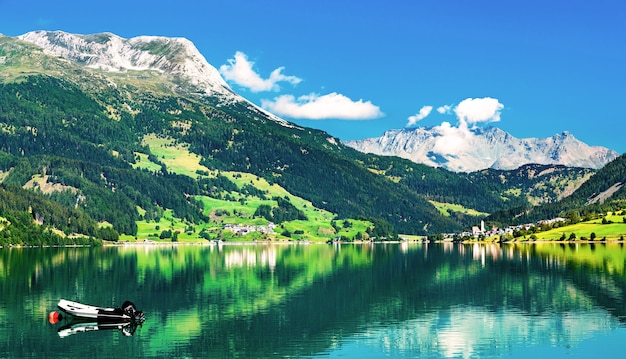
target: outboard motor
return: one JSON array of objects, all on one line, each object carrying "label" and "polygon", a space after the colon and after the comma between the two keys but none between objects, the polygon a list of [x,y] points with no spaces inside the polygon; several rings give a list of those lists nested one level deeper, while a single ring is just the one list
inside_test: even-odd
[{"label": "outboard motor", "polygon": [[134,304],[135,303],[133,303],[129,301],[125,301],[122,306],[122,311],[126,314],[132,319],[139,324],[143,323],[145,319],[144,313],[141,311],[137,310]]}]

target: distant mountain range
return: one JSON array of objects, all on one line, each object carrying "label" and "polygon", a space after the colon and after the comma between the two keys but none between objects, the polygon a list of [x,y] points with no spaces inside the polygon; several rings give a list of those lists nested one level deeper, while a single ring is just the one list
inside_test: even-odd
[{"label": "distant mountain range", "polygon": [[525,164],[549,164],[598,169],[620,155],[612,150],[597,146],[590,146],[580,141],[567,131],[547,138],[517,138],[502,130],[494,127],[482,128],[460,128],[443,126],[411,128],[386,131],[381,137],[352,141],[346,141],[345,144],[363,152],[376,154],[397,156],[434,167],[442,167],[455,172],[470,172],[489,168],[507,170],[513,170]]}]

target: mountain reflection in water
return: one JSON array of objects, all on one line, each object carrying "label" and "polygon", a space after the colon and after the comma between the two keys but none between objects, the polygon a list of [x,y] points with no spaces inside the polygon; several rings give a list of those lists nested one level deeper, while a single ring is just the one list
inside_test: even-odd
[{"label": "mountain reflection in water", "polygon": [[[626,252],[619,244],[589,245],[531,244],[481,245],[397,243],[391,244],[325,245],[312,244],[176,246],[129,246],[93,248],[0,249],[0,322],[0,357],[76,357],[96,349],[101,357],[119,357],[120,350],[130,357],[335,357],[339,356],[455,358],[506,357],[530,351],[536,356],[581,355],[590,342],[626,337],[624,325],[624,267]],[[106,305],[131,297],[150,319],[134,332],[133,340],[125,340],[114,330],[59,338],[55,329],[42,320],[61,297]],[[38,344],[28,348],[18,345],[22,336],[39,338]],[[595,349],[595,355],[611,348],[609,344]]]}]

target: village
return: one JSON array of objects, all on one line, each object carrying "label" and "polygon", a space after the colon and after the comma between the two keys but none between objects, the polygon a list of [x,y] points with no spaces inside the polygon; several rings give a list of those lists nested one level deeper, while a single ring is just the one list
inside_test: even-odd
[{"label": "village", "polygon": [[[534,222],[503,227],[490,226],[483,220],[469,230],[458,232],[446,233],[424,236],[407,236],[399,235],[398,239],[405,241],[424,241],[437,242],[441,241],[458,242],[489,241],[503,242],[548,239],[558,239],[562,241],[584,241],[615,240],[624,241],[623,227],[617,226],[614,231],[608,231],[601,229],[591,229],[581,230],[581,227],[571,226],[572,218],[557,217],[550,219],[544,219]],[[276,234],[277,225],[271,221],[265,225],[224,224],[222,229],[231,232],[236,236],[243,236],[255,232],[270,236]],[[608,225],[626,223],[626,211],[619,212],[608,212],[602,215],[593,217],[591,219],[585,218],[591,226],[598,225]],[[345,239],[336,236],[325,243],[341,242]],[[385,241],[390,239],[381,236],[378,240]],[[374,237],[363,241],[377,241]],[[354,239],[345,241],[354,242],[362,242]],[[574,220],[574,224],[579,223],[580,219]],[[545,231],[548,237],[542,236]]]},{"label": "village", "polygon": [[226,224],[223,226],[223,230],[227,230],[238,236],[243,236],[250,233],[255,232],[259,232],[265,234],[275,234],[274,230],[277,225],[270,221],[267,225],[261,225],[257,226],[253,225],[235,224]]},{"label": "village", "polygon": [[[557,217],[557,218],[542,220],[532,223],[509,226],[502,228],[494,226],[487,228],[485,223],[482,219],[479,226],[473,226],[471,231],[466,231],[459,233],[443,233],[443,240],[479,240],[496,237],[513,239],[517,233],[523,233],[534,232],[533,228],[544,228],[548,227],[552,228],[556,223],[563,224],[567,222],[566,218]],[[257,232],[270,235],[275,233],[276,223],[270,222],[266,225],[227,224],[223,225],[222,229],[232,232],[235,236],[244,236],[250,233]]]},{"label": "village", "polygon": [[449,240],[456,240],[460,239],[464,240],[473,239],[483,239],[496,237],[503,238],[514,238],[516,233],[532,232],[533,229],[539,227],[544,228],[548,227],[553,228],[557,223],[562,224],[567,222],[566,218],[556,217],[558,218],[540,220],[536,222],[517,225],[501,228],[494,226],[489,229],[487,229],[483,220],[482,219],[479,226],[473,226],[471,231],[467,231],[459,233],[447,233],[443,235],[444,239]]}]

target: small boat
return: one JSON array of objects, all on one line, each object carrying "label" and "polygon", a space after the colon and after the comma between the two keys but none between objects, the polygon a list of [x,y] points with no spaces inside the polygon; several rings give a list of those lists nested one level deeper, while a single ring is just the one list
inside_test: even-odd
[{"label": "small boat", "polygon": [[99,321],[133,321],[141,324],[145,319],[144,315],[142,311],[138,311],[133,303],[129,301],[124,302],[121,308],[107,308],[84,304],[63,299],[61,299],[57,305],[58,308],[64,312],[78,318],[95,319]]}]

